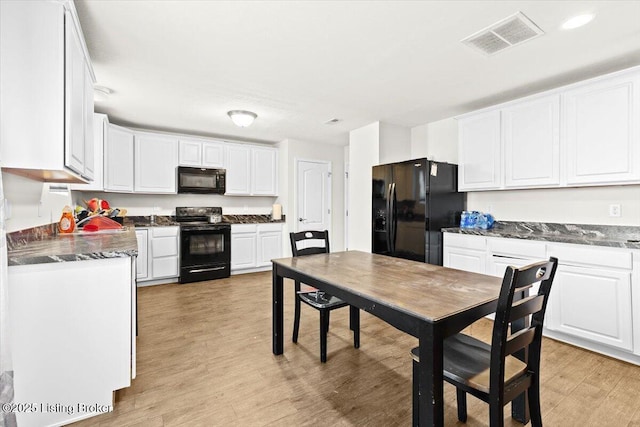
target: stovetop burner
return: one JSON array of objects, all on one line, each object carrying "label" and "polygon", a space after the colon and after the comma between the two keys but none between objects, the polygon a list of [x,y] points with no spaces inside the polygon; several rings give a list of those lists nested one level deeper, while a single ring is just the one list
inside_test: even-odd
[{"label": "stovetop burner", "polygon": [[222,220],[222,207],[176,207],[176,221],[184,225],[219,224]]}]

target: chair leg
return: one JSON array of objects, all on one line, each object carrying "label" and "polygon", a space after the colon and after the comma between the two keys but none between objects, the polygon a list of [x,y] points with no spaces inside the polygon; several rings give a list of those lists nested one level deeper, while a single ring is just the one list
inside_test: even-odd
[{"label": "chair leg", "polygon": [[413,368],[412,391],[412,425],[415,427],[419,427],[419,396],[418,389],[419,377],[418,364],[414,359],[413,364]]},{"label": "chair leg", "polygon": [[491,402],[489,406],[490,418],[490,427],[504,427],[504,406],[502,400],[498,401],[500,402],[496,401]]},{"label": "chair leg", "polygon": [[532,427],[542,427],[541,410],[540,404],[539,383],[539,379],[536,375],[532,379],[532,383],[529,389],[528,396],[530,411],[530,418]]},{"label": "chair leg", "polygon": [[321,362],[325,363],[327,359],[326,352],[327,354],[327,327],[329,318],[328,313],[329,315],[329,310],[320,310],[320,344]]},{"label": "chair leg", "polygon": [[353,306],[349,306],[350,314],[350,328],[353,332],[354,340],[354,348],[360,348],[360,326],[359,309]]},{"label": "chair leg", "polygon": [[300,319],[300,315],[301,303],[300,298],[297,292],[300,290],[300,282],[296,281],[295,284],[296,293],[295,294],[294,317],[294,323],[292,341],[297,344],[299,329]]},{"label": "chair leg", "polygon": [[464,423],[467,421],[467,404],[466,393],[463,389],[456,388],[457,396],[458,420]]}]

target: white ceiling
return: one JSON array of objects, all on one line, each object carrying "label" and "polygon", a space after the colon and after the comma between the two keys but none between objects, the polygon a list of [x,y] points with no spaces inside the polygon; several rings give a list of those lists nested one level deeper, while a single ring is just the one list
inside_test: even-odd
[{"label": "white ceiling", "polygon": [[[337,144],[348,144],[348,132],[377,120],[412,127],[593,76],[640,64],[640,1],[159,1],[75,0],[98,83],[114,90],[106,101],[96,101],[96,110],[108,114],[112,122],[138,127],[275,143],[288,138]],[[460,40],[520,10],[545,32],[544,36],[487,57],[462,44]],[[225,114],[234,108],[257,112],[258,118],[250,128],[236,128]],[[559,30],[564,19],[585,12],[596,12],[596,19],[586,26],[570,31]],[[342,119],[338,124],[324,125],[331,118]]]}]

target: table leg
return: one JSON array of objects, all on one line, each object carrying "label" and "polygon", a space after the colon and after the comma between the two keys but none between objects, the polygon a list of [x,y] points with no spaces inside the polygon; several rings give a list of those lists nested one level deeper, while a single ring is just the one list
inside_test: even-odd
[{"label": "table leg", "polygon": [[359,348],[360,344],[360,325],[359,310],[357,307],[349,305],[350,313],[350,328],[353,332],[354,336],[354,348]]},{"label": "table leg", "polygon": [[272,274],[272,332],[273,354],[278,355],[282,354],[284,349],[283,324],[283,277],[277,274],[278,269],[274,264]]},{"label": "table leg", "polygon": [[419,356],[420,362],[418,368],[418,387],[419,395],[418,399],[419,409],[419,426],[444,426],[443,377],[443,339],[442,332],[432,324],[425,323],[420,327],[419,334]]}]

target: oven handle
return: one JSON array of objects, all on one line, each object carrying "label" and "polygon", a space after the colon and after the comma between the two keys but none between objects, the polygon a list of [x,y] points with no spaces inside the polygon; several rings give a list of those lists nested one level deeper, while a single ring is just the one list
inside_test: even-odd
[{"label": "oven handle", "polygon": [[226,266],[221,266],[219,267],[210,268],[196,269],[190,270],[187,272],[192,273],[200,273],[205,272],[222,270],[226,268]]}]

